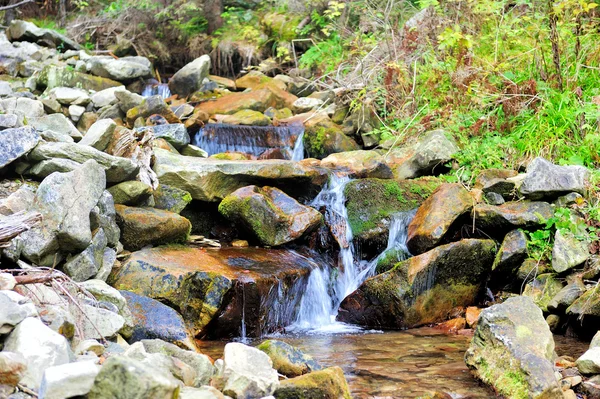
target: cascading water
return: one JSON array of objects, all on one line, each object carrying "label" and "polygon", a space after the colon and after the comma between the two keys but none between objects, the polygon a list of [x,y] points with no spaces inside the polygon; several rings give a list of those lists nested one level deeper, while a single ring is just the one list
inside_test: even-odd
[{"label": "cascading water", "polygon": [[193,144],[207,151],[209,155],[227,152],[241,152],[251,154],[257,157],[269,150],[279,149],[285,159],[297,161],[304,159],[304,150],[303,141],[304,127],[300,125],[280,126],[253,126],[218,124],[207,124],[193,137]]},{"label": "cascading water", "polygon": [[142,97],[148,97],[156,95],[160,95],[163,98],[167,98],[171,96],[171,92],[167,83],[148,83],[145,87],[142,93]]}]

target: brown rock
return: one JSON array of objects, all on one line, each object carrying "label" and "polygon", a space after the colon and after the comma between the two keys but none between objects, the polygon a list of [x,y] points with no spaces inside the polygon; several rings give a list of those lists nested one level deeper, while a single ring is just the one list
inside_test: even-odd
[{"label": "brown rock", "polygon": [[480,314],[483,309],[481,309],[477,307],[471,306],[472,307],[467,307],[465,316],[467,325],[471,328],[475,328],[477,324],[479,317]]},{"label": "brown rock", "polygon": [[440,330],[447,334],[457,334],[461,330],[465,329],[466,325],[466,319],[461,317],[462,318],[455,318],[439,324],[434,327]]}]

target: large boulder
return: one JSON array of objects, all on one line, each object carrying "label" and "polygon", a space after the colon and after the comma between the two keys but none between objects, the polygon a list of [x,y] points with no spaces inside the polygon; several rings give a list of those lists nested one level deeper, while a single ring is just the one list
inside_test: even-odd
[{"label": "large boulder", "polygon": [[321,162],[321,166],[332,169],[340,169],[349,171],[351,177],[358,178],[372,178],[389,179],[393,177],[392,170],[386,165],[382,156],[374,151],[357,150],[357,151],[344,152],[332,154],[325,158]]},{"label": "large boulder", "polygon": [[462,185],[458,184],[443,184],[435,192],[428,197],[418,209],[416,214],[408,228],[407,246],[412,254],[420,254],[433,248],[440,243],[446,234],[460,217],[470,212],[473,206],[474,201],[468,191],[464,189]]},{"label": "large boulder", "polygon": [[276,246],[290,242],[315,229],[321,222],[323,216],[315,209],[301,204],[278,189],[269,187],[248,186],[237,190],[223,199],[219,207],[219,212],[229,220],[239,223],[251,232],[263,245]]},{"label": "large boulder", "polygon": [[117,59],[110,56],[94,56],[87,59],[86,66],[89,72],[94,75],[118,81],[128,82],[140,78],[147,78],[152,76],[151,62],[147,58],[138,56],[134,57],[124,57]]},{"label": "large boulder", "polygon": [[9,40],[12,41],[28,41],[40,44],[39,45],[57,48],[61,47],[65,50],[78,50],[82,47],[78,43],[55,31],[50,29],[43,29],[38,27],[33,23],[21,20],[13,20],[10,25],[6,33]]},{"label": "large boulder", "polygon": [[554,346],[553,337],[540,309],[528,297],[514,297],[501,304],[487,308],[481,313],[474,337],[465,357],[466,364],[482,381],[493,386],[500,394],[512,398],[553,399],[563,399],[563,394],[556,378],[553,366]]},{"label": "large boulder", "polygon": [[428,133],[423,137],[415,145],[404,148],[391,150],[386,157],[386,160],[392,169],[396,178],[403,179],[408,179],[431,174],[443,172],[444,164],[450,161],[453,155],[459,151],[457,144],[447,133],[441,130],[435,130]]},{"label": "large boulder", "polygon": [[62,365],[71,362],[72,354],[68,342],[65,337],[55,332],[48,327],[37,318],[27,318],[19,324],[5,340],[3,350],[17,353],[23,356],[27,365],[27,368],[20,383],[28,387],[37,391],[42,381],[44,371],[48,368],[54,366]]},{"label": "large boulder", "polygon": [[72,172],[64,173],[55,173],[46,178],[40,185],[36,193],[32,209],[42,214],[43,218],[42,222],[19,236],[24,242],[23,255],[31,261],[39,265],[52,266],[55,260],[53,255],[59,250],[71,252],[81,251],[85,249],[91,244],[92,238],[90,219],[90,213],[99,201],[106,185],[106,180],[103,168],[91,159]]},{"label": "large boulder", "polygon": [[110,88],[121,86],[122,84],[114,80],[91,75],[75,71],[67,66],[47,65],[37,76],[37,85],[40,87],[50,89],[57,87],[75,87],[90,90],[99,91]]},{"label": "large boulder", "polygon": [[305,375],[289,379],[282,381],[280,386],[277,390],[274,395],[276,399],[300,398],[339,399],[348,399],[352,398],[350,390],[342,369],[336,366],[319,371],[315,371]]},{"label": "large boulder", "polygon": [[228,343],[225,347],[223,357],[223,366],[222,377],[224,381],[223,393],[237,399],[247,399],[265,397],[273,394],[279,386],[279,381],[277,372],[272,366],[272,361],[266,354],[259,350],[240,343]]},{"label": "large boulder", "polygon": [[410,258],[398,264],[391,270],[368,279],[353,293],[342,302],[338,316],[338,320],[375,328],[409,328],[445,320],[456,306],[462,307],[474,304],[481,293],[491,269],[496,250],[495,241],[468,239],[438,247],[421,255]]},{"label": "large boulder", "polygon": [[186,97],[200,89],[204,79],[208,77],[211,64],[210,56],[204,55],[187,64],[181,69],[175,73],[169,82],[169,86],[171,93],[176,94],[182,97]]},{"label": "large boulder", "polygon": [[261,343],[257,348],[267,354],[271,359],[273,363],[273,367],[280,373],[288,377],[295,377],[322,369],[322,368],[311,356],[306,354],[294,347],[284,342],[275,340],[268,340]]},{"label": "large boulder", "polygon": [[69,160],[81,164],[89,160],[93,160],[97,162],[106,173],[106,181],[112,183],[116,183],[128,180],[134,180],[139,170],[139,166],[130,159],[109,155],[92,147],[80,145],[73,143],[56,142],[58,143],[41,143],[28,155],[28,159],[32,161],[41,161],[57,159]]},{"label": "large boulder", "polygon": [[311,165],[305,162],[296,162],[280,160],[248,161],[229,161],[180,156],[165,150],[155,149],[155,156],[154,169],[161,183],[184,190],[190,193],[193,199],[210,202],[218,202],[236,190],[249,185],[266,185],[278,187],[291,194],[295,193],[305,195],[312,191],[317,191],[327,181],[327,174],[325,170]]},{"label": "large boulder", "polygon": [[175,213],[158,209],[150,208],[141,208],[129,207],[122,205],[115,205],[117,216],[117,223],[121,231],[121,241],[126,249],[133,250],[138,250],[148,245],[158,245],[171,243],[184,242],[186,241],[191,230],[191,225],[189,220]]},{"label": "large boulder", "polygon": [[0,169],[14,161],[25,155],[35,147],[40,140],[40,136],[33,128],[26,126],[27,127],[0,130]]},{"label": "large boulder", "polygon": [[558,229],[555,234],[555,238],[552,253],[552,267],[557,273],[561,273],[571,269],[584,263],[591,256],[589,252],[589,242],[580,240],[570,232]]},{"label": "large boulder", "polygon": [[576,192],[581,194],[585,193],[586,184],[591,172],[586,168],[581,166],[558,166],[542,158],[536,158],[527,166],[527,174],[518,191],[523,195],[531,199],[554,198],[572,192]]}]

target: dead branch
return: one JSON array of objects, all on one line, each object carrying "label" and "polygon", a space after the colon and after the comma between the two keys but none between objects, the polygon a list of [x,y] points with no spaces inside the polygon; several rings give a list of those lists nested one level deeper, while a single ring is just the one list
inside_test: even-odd
[{"label": "dead branch", "polygon": [[19,7],[26,4],[34,2],[34,0],[25,0],[11,5],[9,5],[0,7],[0,11],[3,11]]},{"label": "dead branch", "polygon": [[28,212],[22,211],[9,216],[3,217],[0,221],[0,248],[8,246],[8,242],[23,232],[29,230],[36,224],[42,220],[42,214],[35,212]]}]

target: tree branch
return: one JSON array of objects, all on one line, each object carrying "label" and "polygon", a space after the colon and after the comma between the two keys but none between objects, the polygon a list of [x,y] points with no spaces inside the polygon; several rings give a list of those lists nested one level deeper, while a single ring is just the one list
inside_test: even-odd
[{"label": "tree branch", "polygon": [[0,11],[3,11],[19,7],[28,3],[31,3],[35,1],[33,0],[24,0],[20,2],[10,5],[0,7]]}]

